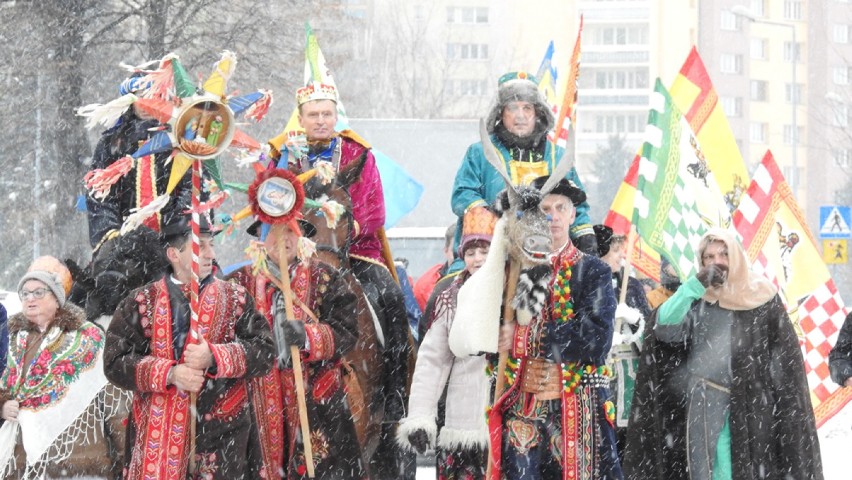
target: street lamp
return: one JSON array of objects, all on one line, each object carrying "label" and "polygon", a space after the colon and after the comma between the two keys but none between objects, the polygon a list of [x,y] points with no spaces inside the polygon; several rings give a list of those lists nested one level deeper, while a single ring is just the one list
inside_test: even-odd
[{"label": "street lamp", "polygon": [[731,8],[731,13],[744,18],[751,22],[790,28],[792,45],[791,58],[791,78],[792,82],[790,95],[792,107],[791,112],[792,129],[791,136],[792,151],[791,152],[791,159],[792,171],[790,177],[790,185],[794,195],[797,195],[798,189],[798,172],[797,157],[798,139],[797,116],[797,106],[799,98],[799,93],[796,87],[796,73],[798,50],[796,43],[795,25],[791,23],[774,21],[763,18],[753,12],[743,5],[736,5]]}]

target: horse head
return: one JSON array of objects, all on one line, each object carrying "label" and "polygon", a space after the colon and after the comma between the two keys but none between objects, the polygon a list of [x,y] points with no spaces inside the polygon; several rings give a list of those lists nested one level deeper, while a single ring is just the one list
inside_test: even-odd
[{"label": "horse head", "polygon": [[[306,206],[303,218],[315,227],[316,233],[313,239],[317,246],[317,252],[322,260],[336,267],[348,266],[349,248],[353,242],[354,220],[352,209],[352,200],[348,191],[349,187],[359,179],[367,159],[367,149],[357,160],[342,167],[331,182],[325,181],[316,175],[304,184],[305,195],[307,199],[313,200],[316,206]],[[332,218],[335,214],[331,211],[332,207],[332,201],[340,206],[339,219]]]}]

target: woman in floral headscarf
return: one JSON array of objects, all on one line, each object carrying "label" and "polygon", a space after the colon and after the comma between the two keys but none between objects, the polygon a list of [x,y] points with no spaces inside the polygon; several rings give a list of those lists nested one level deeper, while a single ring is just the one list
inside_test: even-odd
[{"label": "woman in floral headscarf", "polygon": [[[105,475],[112,467],[103,433],[96,434],[105,416],[102,391],[107,384],[101,359],[104,336],[100,328],[84,320],[83,311],[65,300],[71,286],[71,276],[67,268],[53,256],[37,258],[17,286],[24,310],[9,319],[9,347],[5,371],[0,381],[0,402],[3,424],[0,428],[0,470],[6,478],[39,478],[55,469],[62,463],[62,475],[87,474]],[[74,460],[66,462],[72,455]]]}]

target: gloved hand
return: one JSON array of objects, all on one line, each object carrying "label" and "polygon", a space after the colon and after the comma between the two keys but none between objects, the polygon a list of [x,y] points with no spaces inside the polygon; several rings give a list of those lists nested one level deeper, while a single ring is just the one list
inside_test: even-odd
[{"label": "gloved hand", "polygon": [[426,431],[422,429],[418,429],[408,434],[408,441],[417,452],[423,455],[429,447],[430,442]]},{"label": "gloved hand", "polygon": [[718,287],[724,283],[727,277],[728,269],[725,265],[711,264],[701,269],[696,275],[696,277],[705,288]]},{"label": "gloved hand", "polygon": [[591,255],[598,257],[599,253],[597,241],[595,234],[589,233],[581,236],[573,240],[573,244],[581,251],[586,254]]},{"label": "gloved hand", "polygon": [[636,325],[643,317],[642,313],[638,309],[630,307],[627,305],[620,302],[617,306],[615,313],[615,318],[620,318],[625,323],[632,325]]},{"label": "gloved hand", "polygon": [[295,320],[284,320],[281,325],[285,340],[288,347],[295,346],[300,349],[305,348],[306,338],[305,326],[303,322]]}]

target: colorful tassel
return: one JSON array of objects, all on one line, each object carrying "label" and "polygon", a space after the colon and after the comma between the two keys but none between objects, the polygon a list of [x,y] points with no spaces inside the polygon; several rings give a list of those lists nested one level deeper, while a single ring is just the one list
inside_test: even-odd
[{"label": "colorful tassel", "polygon": [[298,256],[303,265],[307,266],[310,262],[311,257],[315,256],[317,250],[316,243],[309,239],[305,237],[300,236],[297,243],[297,248]]},{"label": "colorful tassel", "polygon": [[314,167],[317,171],[317,175],[321,180],[324,185],[331,183],[334,179],[336,175],[336,171],[334,167],[331,162],[323,161],[316,162]]},{"label": "colorful tassel", "polygon": [[[222,190],[211,196],[207,202],[203,202],[199,204],[197,208],[197,212],[201,214],[210,210],[216,208],[220,207],[229,196],[227,192]],[[195,208],[191,208],[186,211],[186,213],[194,213],[196,210]]]},{"label": "colorful tassel", "polygon": [[114,126],[122,114],[136,101],[137,97],[131,93],[130,93],[104,104],[90,104],[77,109],[77,116],[87,117],[86,128],[91,129],[100,124],[106,128],[110,128]]},{"label": "colorful tassel", "polygon": [[320,209],[325,217],[327,227],[331,229],[335,229],[340,218],[346,210],[344,206],[333,200],[331,200],[323,203]]},{"label": "colorful tassel", "polygon": [[244,118],[253,120],[258,123],[267,113],[273,102],[272,92],[269,90],[262,89],[258,91],[264,95],[245,111]]},{"label": "colorful tassel", "polygon": [[112,187],[117,181],[128,173],[134,167],[134,159],[128,155],[117,160],[107,167],[103,169],[98,169],[87,172],[84,178],[84,182],[87,189],[93,197],[99,200],[103,200],[109,193]]},{"label": "colorful tassel", "polygon": [[264,243],[260,241],[252,240],[249,245],[244,251],[252,262],[252,272],[254,276],[260,273],[267,274],[269,273],[268,268],[268,254]]},{"label": "colorful tassel", "polygon": [[168,204],[170,197],[168,194],[164,194],[157,197],[144,207],[140,208],[131,209],[131,213],[123,223],[120,233],[123,235],[135,229],[144,223],[145,220],[151,216],[158,213]]}]

